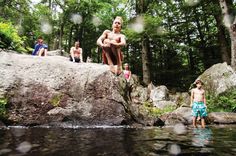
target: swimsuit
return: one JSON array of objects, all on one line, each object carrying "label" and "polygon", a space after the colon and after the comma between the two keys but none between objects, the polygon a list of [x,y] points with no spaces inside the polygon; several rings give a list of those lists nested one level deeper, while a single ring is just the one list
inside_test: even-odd
[{"label": "swimsuit", "polygon": [[130,71],[124,70],[124,77],[127,79],[129,79],[130,75]]},{"label": "swimsuit", "polygon": [[[76,57],[74,57],[75,62],[80,62],[80,58]],[[70,54],[69,58],[70,56],[70,61],[74,61],[73,60],[72,58]]]},{"label": "swimsuit", "polygon": [[206,108],[204,104],[204,102],[193,102],[192,111],[192,115],[195,117],[199,116],[202,117],[206,117],[207,115]]}]

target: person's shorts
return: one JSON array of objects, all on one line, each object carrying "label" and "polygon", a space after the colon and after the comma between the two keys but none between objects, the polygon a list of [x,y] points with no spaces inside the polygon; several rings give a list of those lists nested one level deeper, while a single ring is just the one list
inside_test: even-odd
[{"label": "person's shorts", "polygon": [[199,116],[202,117],[206,117],[207,115],[206,106],[205,108],[204,102],[193,102],[192,111],[192,115],[195,117]]},{"label": "person's shorts", "polygon": [[[80,58],[78,58],[74,57],[75,61],[76,62],[80,62]],[[70,55],[70,61],[73,61],[72,57]]]}]

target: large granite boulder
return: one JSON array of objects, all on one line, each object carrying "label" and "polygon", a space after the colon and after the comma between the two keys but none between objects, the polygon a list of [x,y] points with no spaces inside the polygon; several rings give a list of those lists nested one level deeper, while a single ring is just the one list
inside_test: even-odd
[{"label": "large granite boulder", "polygon": [[166,86],[162,85],[157,87],[156,87],[152,89],[150,95],[150,99],[154,102],[165,100],[169,100],[169,92]]},{"label": "large granite boulder", "polygon": [[136,86],[132,86],[132,89],[130,95],[131,100],[136,103],[141,103],[147,101],[149,98],[148,94],[148,90],[147,88],[140,85]]},{"label": "large granite boulder", "polygon": [[187,122],[187,124],[192,124],[192,109],[189,107],[180,107],[174,111],[173,112],[173,113],[180,114]]},{"label": "large granite boulder", "polygon": [[167,113],[162,115],[160,118],[164,123],[166,126],[173,126],[177,124],[183,124],[185,125],[190,124],[188,122],[181,114],[172,112],[171,113]]},{"label": "large granite boulder", "polygon": [[176,124],[182,124],[187,125],[192,124],[192,121],[191,108],[187,107],[179,107],[179,108],[175,110],[172,112],[163,114],[160,118],[165,124],[165,125],[169,125],[172,126]]},{"label": "large granite boulder", "polygon": [[211,123],[222,124],[235,124],[236,122],[236,113],[224,112],[211,112],[213,113],[209,113],[208,117],[208,121]]},{"label": "large granite boulder", "polygon": [[71,63],[67,58],[60,56],[54,56],[42,57],[19,54],[12,53],[0,52],[0,98],[6,98],[8,101],[7,111],[8,109],[8,116],[6,120],[8,124],[36,125],[41,124],[46,124],[54,122],[72,122],[78,125],[119,125],[123,123],[127,123],[131,118],[127,111],[130,109],[124,97],[124,89],[120,86],[126,87],[125,80],[122,75],[119,78],[111,73],[108,66],[94,63]]},{"label": "large granite boulder", "polygon": [[171,102],[172,100],[175,104],[176,103],[177,106],[190,106],[190,94],[187,92],[177,92],[175,94],[171,94],[169,95]]},{"label": "large granite boulder", "polygon": [[231,91],[236,89],[236,73],[230,66],[225,63],[220,63],[214,65],[208,69],[201,75],[197,78],[202,80],[204,84],[204,88],[210,95],[217,96],[223,93]]},{"label": "large granite boulder", "polygon": [[48,51],[47,54],[49,56],[63,56],[68,57],[69,60],[69,53],[67,53],[63,50],[58,49],[56,50]]}]

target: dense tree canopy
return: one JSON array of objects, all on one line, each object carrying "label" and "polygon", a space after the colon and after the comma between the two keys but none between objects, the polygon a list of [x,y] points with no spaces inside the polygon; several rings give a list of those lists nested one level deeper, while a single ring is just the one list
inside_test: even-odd
[{"label": "dense tree canopy", "polygon": [[[219,1],[215,0],[161,0],[157,1],[151,0],[51,0],[0,0],[0,22],[14,25],[19,35],[24,43],[20,43],[30,54],[37,37],[42,36],[49,46],[49,50],[60,49],[69,52],[69,48],[73,45],[75,40],[80,40],[84,53],[84,58],[91,57],[94,62],[101,62],[101,49],[97,47],[96,42],[97,39],[105,29],[111,29],[112,20],[118,15],[123,17],[124,23],[122,32],[127,36],[127,46],[122,50],[124,54],[124,61],[130,64],[132,72],[138,75],[145,85],[151,82],[158,85],[162,84],[166,85],[170,88],[181,90],[185,90],[189,88],[191,82],[202,72],[213,64],[225,61],[230,64],[231,54],[230,45],[231,45],[229,32],[227,30],[227,21],[223,22],[223,18]],[[10,43],[3,43],[6,32],[0,31],[0,43],[2,48],[11,48]],[[233,0],[226,0],[230,13],[230,17],[235,15],[235,9]]]}]

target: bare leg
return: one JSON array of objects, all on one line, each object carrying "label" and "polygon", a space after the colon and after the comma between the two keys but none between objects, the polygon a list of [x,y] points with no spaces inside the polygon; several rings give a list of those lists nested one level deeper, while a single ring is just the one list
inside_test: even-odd
[{"label": "bare leg", "polygon": [[108,64],[110,67],[111,72],[115,73],[114,66],[114,65],[109,54],[109,49],[107,49],[111,47],[105,47],[107,48],[103,48],[103,49],[105,53],[105,55],[107,59]]},{"label": "bare leg", "polygon": [[118,49],[117,50],[118,55],[117,60],[118,69],[118,73],[119,75],[122,71],[122,64],[121,53],[121,49],[120,48]]},{"label": "bare leg", "polygon": [[44,56],[47,56],[47,49],[44,49]]},{"label": "bare leg", "polygon": [[108,62],[108,65],[113,65],[113,63],[109,54],[107,53],[109,52],[105,52],[106,57]]},{"label": "bare leg", "polygon": [[122,70],[122,66],[121,55],[121,49],[119,48],[114,47],[116,46],[111,46],[111,49],[113,53],[114,54],[117,61],[117,69],[115,73],[116,74],[118,75],[121,74]]},{"label": "bare leg", "polygon": [[205,119],[203,118],[201,118],[201,127],[204,128],[205,128]]},{"label": "bare leg", "polygon": [[42,48],[39,50],[39,54],[37,55],[42,56],[44,52],[44,48]]},{"label": "bare leg", "polygon": [[197,127],[196,124],[196,117],[193,117],[193,127],[196,128]]}]

